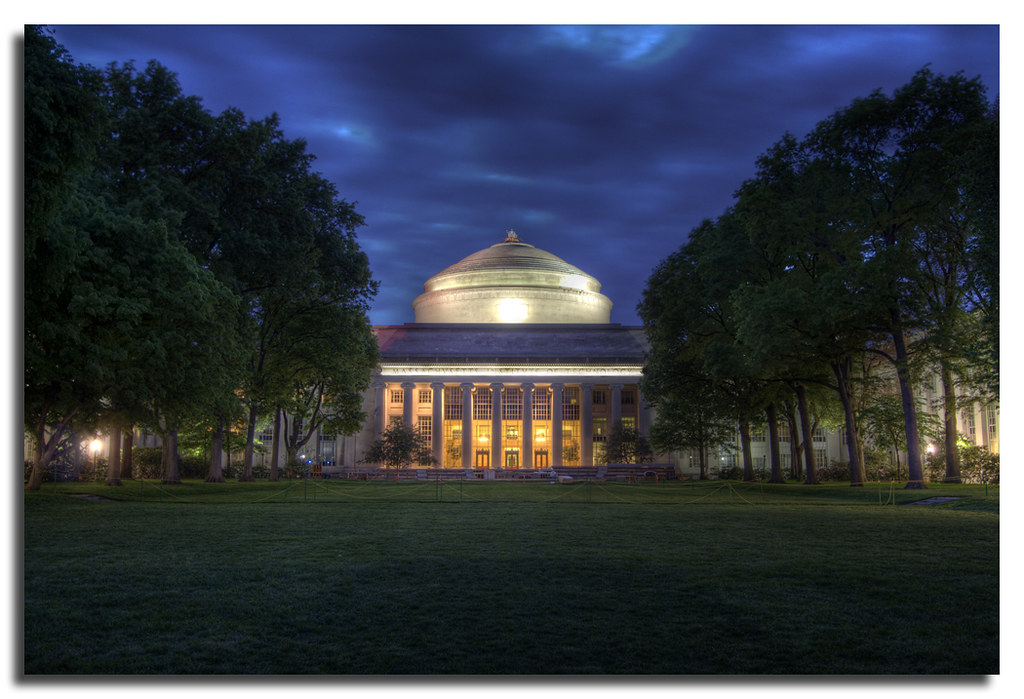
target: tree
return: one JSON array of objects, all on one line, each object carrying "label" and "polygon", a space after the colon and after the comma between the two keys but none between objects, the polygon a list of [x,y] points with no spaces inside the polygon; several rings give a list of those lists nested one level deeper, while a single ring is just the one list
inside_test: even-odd
[{"label": "tree", "polygon": [[[899,452],[906,449],[902,404],[899,395],[891,393],[877,397],[861,412],[867,433],[875,446],[888,450],[895,464],[897,474],[899,474]],[[934,439],[939,432],[940,423],[936,416],[921,410],[919,423],[923,435]]]},{"label": "tree", "polygon": [[[28,26],[25,33],[25,98],[24,141],[25,162],[24,257],[25,302],[24,354],[25,372],[25,429],[32,435],[36,453],[28,488],[39,489],[44,473],[75,420],[93,419],[100,409],[100,400],[110,377],[101,358],[117,346],[103,322],[91,323],[66,313],[71,297],[68,280],[77,273],[80,255],[89,248],[89,240],[77,231],[53,226],[66,200],[81,179],[88,176],[105,116],[98,94],[99,74],[74,64],[64,49],[38,27]],[[101,308],[89,312],[100,316]]]},{"label": "tree", "polygon": [[384,431],[379,439],[374,441],[363,457],[362,463],[383,464],[385,468],[406,469],[414,463],[423,466],[430,466],[436,463],[433,457],[430,443],[416,429],[406,426],[400,422],[390,424]]},{"label": "tree", "polygon": [[[651,443],[661,452],[667,452],[693,449],[697,450],[700,480],[707,477],[709,455],[712,449],[732,441],[737,433],[734,421],[715,403],[723,398],[709,380],[693,377],[689,382],[676,373],[676,379],[660,382],[661,388],[657,401],[658,411],[657,418],[650,431]],[[649,364],[645,369],[643,388],[644,395],[650,400],[649,386],[655,382],[647,380],[653,367]]]},{"label": "tree", "polygon": [[605,454],[606,462],[623,464],[634,463],[648,463],[653,461],[654,454],[646,438],[635,429],[623,426],[620,422],[613,425],[608,433],[605,445]]},{"label": "tree", "polygon": [[[920,306],[920,289],[914,283],[922,268],[913,243],[924,233],[939,232],[963,199],[965,177],[959,173],[978,127],[983,127],[989,110],[982,83],[959,76],[943,77],[924,69],[890,98],[878,92],[859,100],[820,123],[808,139],[817,157],[848,179],[847,205],[842,220],[850,235],[860,242],[862,253],[847,269],[847,278],[870,305],[877,309],[876,326],[888,333],[892,352],[874,349],[891,361],[896,370],[904,416],[909,476],[907,488],[924,488],[916,409],[910,376],[911,348],[907,340],[923,329],[922,318],[915,318],[913,309]],[[948,240],[948,232],[939,234]]]}]

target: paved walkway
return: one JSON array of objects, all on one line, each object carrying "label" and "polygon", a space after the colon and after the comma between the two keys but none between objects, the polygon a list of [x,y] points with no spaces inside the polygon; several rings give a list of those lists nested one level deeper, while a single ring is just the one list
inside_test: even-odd
[{"label": "paved walkway", "polygon": [[961,497],[951,496],[942,496],[940,497],[934,497],[919,501],[907,503],[909,505],[928,505],[962,499]]}]

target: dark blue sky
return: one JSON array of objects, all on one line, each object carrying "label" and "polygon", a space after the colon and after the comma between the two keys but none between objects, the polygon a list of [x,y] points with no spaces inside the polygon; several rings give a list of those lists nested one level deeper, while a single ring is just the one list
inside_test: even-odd
[{"label": "dark blue sky", "polygon": [[369,316],[375,325],[412,322],[411,302],[427,277],[467,255],[502,240],[506,229],[596,276],[613,302],[612,322],[639,324],[635,308],[653,266],[684,243],[693,226],[724,211],[741,182],[753,174],[754,160],[787,131],[802,136],[822,118],[878,88],[889,94],[927,64],[936,73],[981,76],[992,99],[999,95],[999,28],[994,26],[451,26],[55,26],[55,37],[79,62],[101,67],[111,62],[156,60],[178,74],[184,93],[198,95],[212,113],[237,106],[251,119],[278,112],[286,137],[306,139],[317,167],[367,220],[358,237],[382,286]]}]

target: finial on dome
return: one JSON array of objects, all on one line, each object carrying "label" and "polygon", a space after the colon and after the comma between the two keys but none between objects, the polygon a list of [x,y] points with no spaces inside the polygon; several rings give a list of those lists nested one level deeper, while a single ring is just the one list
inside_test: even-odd
[{"label": "finial on dome", "polygon": [[515,243],[520,242],[519,238],[515,231],[511,229],[506,231],[506,235],[505,242],[508,243]]}]

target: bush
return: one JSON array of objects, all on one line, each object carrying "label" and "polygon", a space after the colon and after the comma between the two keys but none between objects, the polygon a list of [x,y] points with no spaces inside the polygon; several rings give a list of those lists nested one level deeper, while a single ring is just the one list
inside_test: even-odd
[{"label": "bush", "polygon": [[973,445],[961,448],[961,477],[964,483],[970,483],[979,484],[984,483],[999,484],[999,454],[990,454],[985,447]]},{"label": "bush", "polygon": [[833,482],[850,481],[850,470],[848,464],[839,462],[832,460],[828,466],[819,468],[815,471],[818,482]]},{"label": "bush", "polygon": [[743,471],[741,467],[737,466],[732,466],[730,467],[722,467],[718,470],[717,475],[718,479],[733,480],[742,480],[743,476]]},{"label": "bush", "polygon": [[[999,483],[999,454],[990,454],[984,446],[960,444],[959,448],[961,457],[961,481],[966,484]],[[943,482],[946,473],[944,448],[940,446],[934,453],[926,454],[923,466],[927,478],[934,482]]]},{"label": "bush", "polygon": [[208,459],[201,455],[188,455],[186,456],[179,456],[179,472],[181,478],[205,478],[209,471],[209,463]]},{"label": "bush", "polygon": [[154,479],[155,478],[162,478],[162,447],[134,447],[132,451],[133,471],[133,477]]}]

